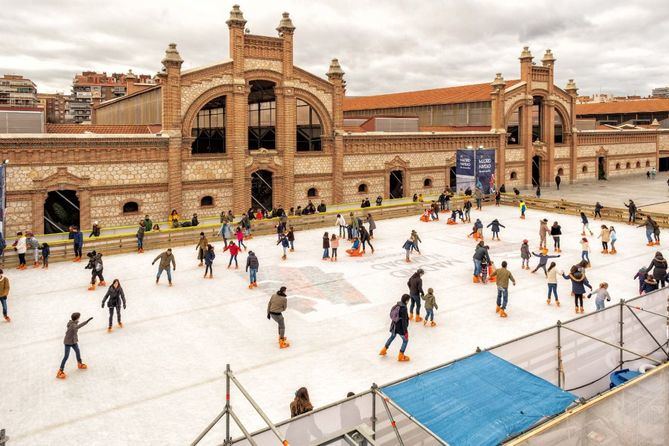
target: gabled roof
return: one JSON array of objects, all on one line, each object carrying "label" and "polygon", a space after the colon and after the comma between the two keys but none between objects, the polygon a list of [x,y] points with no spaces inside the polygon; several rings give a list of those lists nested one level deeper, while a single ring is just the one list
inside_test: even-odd
[{"label": "gabled roof", "polygon": [[654,112],[669,111],[669,98],[648,98],[650,99],[627,100],[596,103],[576,104],[576,115],[582,115],[611,114],[624,113]]},{"label": "gabled roof", "polygon": [[[368,110],[418,106],[490,101],[492,89],[490,83],[483,83],[417,91],[395,93],[369,96],[345,97],[344,102],[344,111]],[[521,81],[519,80],[506,81],[506,86],[509,87]]]},{"label": "gabled roof", "polygon": [[46,133],[69,134],[82,134],[86,133],[99,134],[153,134],[161,132],[161,125],[93,125],[71,124],[46,124]]}]

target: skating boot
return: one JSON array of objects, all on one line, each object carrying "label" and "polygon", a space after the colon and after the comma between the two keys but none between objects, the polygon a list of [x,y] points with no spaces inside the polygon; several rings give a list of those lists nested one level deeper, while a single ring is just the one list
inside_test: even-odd
[{"label": "skating boot", "polygon": [[258,286],[257,281],[256,283],[254,280],[253,285],[254,288]]},{"label": "skating boot", "polygon": [[415,322],[419,323],[420,322],[424,320],[418,315],[420,314],[416,314],[415,321]]},{"label": "skating boot", "polygon": [[496,307],[496,313],[500,313],[501,309],[501,307],[497,306]]},{"label": "skating boot", "polygon": [[548,304],[546,305],[551,305],[551,300],[549,299],[547,299],[546,303]]},{"label": "skating boot", "polygon": [[286,258],[286,255],[283,255],[282,258],[282,260],[286,260],[287,256]]},{"label": "skating boot", "polygon": [[398,361],[403,362],[405,362],[410,361],[410,357],[405,355],[403,354],[405,353],[400,352],[398,355]]},{"label": "skating boot", "polygon": [[63,370],[58,370],[56,377],[59,379],[66,379],[67,375],[65,374]]},{"label": "skating boot", "polygon": [[436,322],[432,321],[431,321],[430,325],[431,327],[435,327],[437,325]]},{"label": "skating boot", "polygon": [[617,254],[617,250],[616,249],[612,249],[610,252],[610,254],[614,255]]},{"label": "skating boot", "polygon": [[658,240],[653,243],[656,245],[660,245],[660,241]]},{"label": "skating boot", "polygon": [[414,319],[414,315],[413,313],[409,313],[409,321],[413,321]]},{"label": "skating boot", "polygon": [[169,282],[168,286],[171,287],[173,286],[172,281],[169,281]]},{"label": "skating boot", "polygon": [[581,234],[581,236],[585,236],[587,234],[583,231]]},{"label": "skating boot", "polygon": [[605,249],[601,251],[601,254],[607,254],[609,253],[608,249]]},{"label": "skating boot", "polygon": [[112,327],[108,327],[107,332],[110,333],[112,332]]},{"label": "skating boot", "polygon": [[253,288],[253,284],[252,283],[248,285],[248,288],[251,289]]},{"label": "skating boot", "polygon": [[580,313],[583,314],[584,312],[584,308],[582,307],[580,307]]},{"label": "skating boot", "polygon": [[8,323],[11,322],[11,318],[8,316],[4,316],[4,320]]},{"label": "skating boot", "polygon": [[480,283],[480,280],[479,276],[474,275],[473,278],[473,283]]},{"label": "skating boot", "polygon": [[104,281],[100,281],[98,285],[101,286],[106,286],[106,282],[103,280]]},{"label": "skating boot", "polygon": [[290,248],[289,252],[290,250],[290,252],[294,252],[294,248]]},{"label": "skating boot", "polygon": [[279,341],[279,345],[280,349],[283,349],[288,347],[291,345],[287,342],[286,338],[280,338]]},{"label": "skating boot", "polygon": [[78,369],[80,369],[84,370],[88,368],[86,364],[82,362],[79,362],[78,365]]},{"label": "skating boot", "polygon": [[33,268],[37,268],[41,265],[40,264],[39,262],[34,262]]},{"label": "skating boot", "polygon": [[427,327],[427,323],[428,323],[427,319],[424,319],[423,323],[425,327],[426,325]]},{"label": "skating boot", "polygon": [[96,289],[96,285],[95,284],[91,284],[88,288],[89,291],[94,291]]},{"label": "skating boot", "polygon": [[386,347],[383,347],[379,353],[379,355],[384,356],[387,354],[387,350]]},{"label": "skating boot", "polygon": [[508,318],[506,317],[508,316],[504,309],[501,309],[500,312],[500,317],[504,318]]},{"label": "skating boot", "polygon": [[579,312],[579,307],[575,307],[575,313],[578,314]]},{"label": "skating boot", "polygon": [[556,306],[559,307],[560,307],[560,303],[557,299],[556,301]]},{"label": "skating boot", "polygon": [[119,328],[123,328],[123,323],[122,322],[118,322],[118,326]]},{"label": "skating boot", "polygon": [[405,260],[406,263],[411,263],[411,260],[407,258]]}]

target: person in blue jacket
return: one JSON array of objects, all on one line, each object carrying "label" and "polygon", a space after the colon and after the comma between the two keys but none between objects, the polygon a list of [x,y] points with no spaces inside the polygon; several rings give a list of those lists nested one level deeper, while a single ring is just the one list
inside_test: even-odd
[{"label": "person in blue jacket", "polygon": [[82,257],[83,244],[84,244],[83,238],[83,234],[77,226],[73,226],[72,231],[72,236],[74,253],[75,259],[72,261],[77,262],[81,261]]},{"label": "person in blue jacket", "polygon": [[580,270],[578,266],[576,265],[571,268],[569,275],[562,274],[564,279],[571,280],[572,290],[572,295],[574,296],[575,308],[575,313],[584,313],[583,302],[583,295],[584,297],[586,287],[592,291],[592,287],[586,277],[584,272]]}]

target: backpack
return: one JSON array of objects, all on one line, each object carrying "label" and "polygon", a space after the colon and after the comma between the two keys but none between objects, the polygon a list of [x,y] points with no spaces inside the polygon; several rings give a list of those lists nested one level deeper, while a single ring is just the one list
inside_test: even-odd
[{"label": "backpack", "polygon": [[399,304],[395,304],[391,309],[389,314],[390,318],[393,323],[397,323],[400,319],[400,306]]}]

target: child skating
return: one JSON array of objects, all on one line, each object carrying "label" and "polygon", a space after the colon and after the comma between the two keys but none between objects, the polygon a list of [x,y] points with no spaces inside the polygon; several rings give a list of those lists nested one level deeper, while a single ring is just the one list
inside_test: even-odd
[{"label": "child skating", "polygon": [[233,261],[234,259],[235,265],[235,269],[238,269],[238,263],[237,258],[238,254],[241,250],[241,248],[232,241],[230,241],[230,243],[224,248],[224,252],[229,250],[230,256],[229,263],[227,267],[228,269],[230,268]]},{"label": "child skating", "polygon": [[289,242],[286,234],[283,234],[277,243],[277,245],[281,245],[283,251],[282,260],[286,260],[287,258],[287,250],[289,246]]},{"label": "child skating", "polygon": [[562,274],[563,278],[571,281],[572,289],[572,295],[574,296],[575,310],[576,313],[584,313],[583,298],[586,287],[592,290],[592,288],[585,275],[577,266],[573,266],[570,271],[569,275]]},{"label": "child skating", "polygon": [[522,243],[520,249],[520,254],[522,262],[521,269],[525,269],[530,270],[529,261],[531,257],[528,240],[526,238]]},{"label": "child skating", "polygon": [[618,253],[615,247],[615,244],[617,240],[617,233],[614,227],[610,225],[609,229],[610,239],[611,248],[609,252],[609,254],[610,254],[614,255]]},{"label": "child skating", "polygon": [[592,231],[589,226],[589,222],[587,217],[585,213],[581,211],[580,214],[582,225],[582,231],[581,235],[584,236],[586,235],[586,230],[590,233],[590,237],[594,235]]},{"label": "child skating", "polygon": [[102,253],[98,253],[95,251],[91,251],[93,252],[88,253],[89,261],[85,269],[91,269],[91,282],[88,290],[91,291],[95,290],[96,286],[96,279],[99,279],[99,286],[106,286],[103,275],[103,270]]},{"label": "child skating", "polygon": [[525,214],[527,210],[527,207],[525,202],[521,199],[519,203],[519,207],[521,214],[520,218],[523,219],[527,218],[526,217]]},{"label": "child skating", "polygon": [[294,246],[295,239],[294,228],[293,226],[290,226],[287,235],[286,233],[286,237],[289,243],[290,247],[290,252],[294,252],[295,251]]},{"label": "child skating", "polygon": [[552,293],[558,308],[560,305],[559,299],[557,291],[557,270],[555,262],[551,262],[549,266],[546,274],[548,291],[547,300],[547,304],[551,306],[551,295]]},{"label": "child skating", "polygon": [[337,261],[337,253],[339,245],[339,238],[333,233],[330,240],[331,256],[330,260],[333,261]]},{"label": "child skating", "polygon": [[424,306],[426,311],[426,315],[424,319],[424,326],[428,326],[427,325],[429,321],[431,327],[438,325],[434,321],[434,310],[438,308],[434,295],[433,288],[428,288],[427,293],[421,297],[425,302]]},{"label": "child skating", "polygon": [[557,221],[555,221],[551,227],[550,229],[550,233],[553,239],[554,243],[554,251],[558,253],[562,252],[561,251],[560,240],[562,234],[561,229],[561,227]]},{"label": "child skating", "polygon": [[44,242],[41,246],[42,268],[44,269],[48,269],[49,265],[50,247],[48,243]]},{"label": "child skating", "polygon": [[589,258],[590,248],[588,240],[586,237],[583,237],[580,242],[581,248],[581,257],[582,261],[586,262],[587,266],[588,267],[592,266]]},{"label": "child skating", "polygon": [[595,295],[596,312],[605,309],[605,301],[610,301],[611,298],[608,292],[608,283],[604,282],[600,284],[598,289],[588,294],[588,299],[590,299],[592,295]]},{"label": "child skating", "polygon": [[610,232],[609,228],[605,225],[601,225],[600,232],[598,236],[601,240],[602,245],[602,249],[601,253],[604,254],[608,254],[609,252],[608,246],[610,239]]},{"label": "child skating", "polygon": [[82,362],[81,353],[78,344],[78,330],[90,322],[94,318],[91,317],[83,323],[79,323],[80,317],[80,313],[76,312],[71,315],[71,319],[67,324],[66,333],[64,339],[64,356],[62,360],[56,377],[59,379],[64,379],[68,376],[64,373],[64,368],[68,360],[71,349],[75,351],[78,369],[83,370],[88,368],[86,364]]},{"label": "child skating", "polygon": [[543,269],[546,276],[547,276],[547,271],[546,267],[548,259],[553,258],[557,258],[561,256],[559,255],[552,255],[552,256],[547,254],[547,249],[543,249],[538,253],[531,253],[535,256],[539,258],[539,263],[533,271],[532,269],[532,273],[535,273],[539,268]]},{"label": "child skating", "polygon": [[208,272],[211,280],[213,277],[213,263],[215,256],[214,248],[211,244],[207,244],[206,250],[204,254],[205,270],[204,274],[204,278],[206,278]]},{"label": "child skating", "polygon": [[253,251],[249,251],[247,256],[246,269],[245,267],[246,272],[249,272],[249,284],[248,288],[251,289],[257,287],[257,274],[259,267],[259,261],[257,257]]}]

